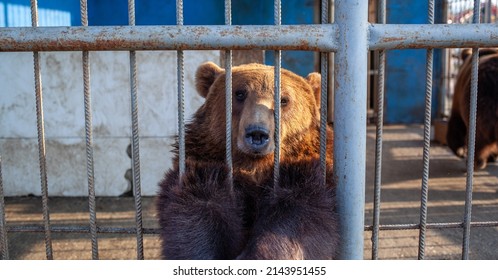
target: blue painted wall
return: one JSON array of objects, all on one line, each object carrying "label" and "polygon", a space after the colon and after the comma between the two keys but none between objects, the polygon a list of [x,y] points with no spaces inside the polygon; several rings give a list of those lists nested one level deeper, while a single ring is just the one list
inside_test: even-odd
[{"label": "blue painted wall", "polygon": [[[38,0],[38,10],[39,26],[63,26],[80,25],[79,0],[67,0],[63,1],[47,0]],[[30,0],[0,0],[0,27],[4,27],[8,26],[12,27],[31,26],[31,19]]]},{"label": "blue painted wall", "polygon": [[[257,0],[239,0],[232,2],[233,12],[233,24],[242,25],[270,25],[274,24],[274,5],[273,1]],[[318,23],[320,19],[315,19],[315,9],[319,9],[318,1],[310,0],[281,0],[281,13],[282,17],[281,22],[283,25],[302,24],[307,24]],[[282,51],[281,59],[283,67],[291,70],[302,76],[306,75],[317,70],[317,65],[315,65],[315,57],[316,53],[304,51]],[[267,51],[265,54],[265,63],[269,65],[274,65],[274,51]]]},{"label": "blue painted wall", "polygon": [[[420,50],[410,49],[408,50],[394,50],[386,52],[385,114],[384,118],[386,123],[423,123],[425,111],[425,79],[426,50]],[[428,6],[428,0],[414,1],[392,0],[387,2],[387,24],[424,24],[428,22],[427,14]],[[441,50],[435,50],[434,58],[432,108],[432,119],[437,115],[438,101],[438,94],[440,90],[441,82]],[[435,23],[441,22],[441,9],[442,1],[437,1],[436,12],[437,10]]]},{"label": "blue painted wall", "polygon": [[[49,0],[38,0],[40,26],[77,26],[81,24],[79,8],[80,0],[67,0],[63,1]],[[273,1],[257,0],[240,0],[232,2],[232,24],[241,25],[253,25],[274,24]],[[157,0],[135,0],[136,25],[176,25],[176,0],[161,1]],[[88,0],[88,9],[89,25],[99,26],[108,25],[128,25],[128,6],[126,0]],[[205,0],[201,1],[189,0],[184,0],[184,25],[224,25],[224,0]],[[282,24],[302,24],[317,23],[318,19],[314,18],[315,11],[318,7],[316,0],[282,0]],[[31,26],[30,11],[30,0],[0,0],[0,26]],[[314,52],[296,51],[284,51],[282,55],[282,66],[304,76],[316,69]],[[274,65],[274,51],[267,51],[265,60],[267,64]]]}]

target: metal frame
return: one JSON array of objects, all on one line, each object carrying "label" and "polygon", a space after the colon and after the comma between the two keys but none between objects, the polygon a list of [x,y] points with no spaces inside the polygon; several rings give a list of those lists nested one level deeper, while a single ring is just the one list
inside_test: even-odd
[{"label": "metal frame", "polygon": [[[465,228],[462,258],[468,258],[468,240],[471,226],[497,226],[498,222],[471,223],[472,188],[473,164],[468,165],[466,212],[463,223],[426,224],[427,185],[429,162],[429,139],[432,68],[432,48],[473,47],[473,74],[471,128],[469,144],[475,140],[475,111],[478,47],[498,47],[498,30],[494,24],[469,24],[463,25],[433,24],[433,0],[429,10],[429,24],[397,25],[385,24],[385,1],[381,4],[383,16],[379,24],[368,24],[368,0],[335,0],[335,23],[328,24],[328,1],[323,1],[322,24],[310,25],[281,25],[280,1],[275,1],[275,26],[231,26],[231,5],[229,0],[225,1],[225,26],[183,26],[183,1],[177,0],[177,26],[135,26],[134,1],[129,0],[129,26],[114,27],[88,26],[86,0],[81,0],[82,27],[37,27],[37,0],[31,0],[32,27],[20,28],[0,28],[0,51],[6,52],[21,51],[33,52],[34,60],[36,111],[37,118],[40,170],[43,207],[43,226],[25,227],[7,227],[2,224],[1,237],[12,231],[45,231],[46,259],[53,259],[50,232],[90,232],[92,237],[92,258],[98,259],[97,233],[135,233],[137,237],[137,259],[143,259],[143,234],[156,234],[158,229],[146,229],[142,226],[137,101],[139,94],[137,90],[135,51],[143,50],[178,50],[178,97],[179,117],[178,130],[180,143],[184,142],[184,121],[183,50],[225,50],[227,72],[231,72],[231,50],[262,49],[275,51],[275,120],[277,125],[280,121],[279,99],[280,89],[280,50],[305,50],[322,52],[322,73],[327,70],[327,54],[335,51],[334,143],[335,176],[337,184],[338,210],[341,215],[341,259],[363,259],[363,230],[374,230],[373,258],[377,258],[377,240],[379,230],[420,229],[419,259],[424,259],[424,242],[425,230],[429,228]],[[380,207],[375,210],[374,226],[364,226],[366,138],[367,50],[380,50],[381,69],[379,75],[379,111],[382,115],[385,50],[405,48],[429,48],[427,62],[426,121],[424,131],[424,170],[420,224],[400,225],[383,225],[379,223]],[[90,212],[90,226],[64,227],[51,226],[48,205],[48,200],[42,91],[39,59],[39,51],[82,51],[83,59],[87,168]],[[93,157],[90,76],[88,64],[89,51],[130,50],[130,71],[132,122],[132,168],[136,213],[136,228],[103,228],[97,226],[93,177]],[[376,207],[380,206],[380,160],[382,148],[382,118],[379,118],[377,130]],[[276,128],[276,146],[275,171],[279,169],[279,130]],[[180,144],[180,173],[184,172],[185,148]],[[231,132],[231,111],[227,109],[227,139]],[[327,85],[325,80],[322,84],[322,104],[326,104]],[[7,243],[2,237],[2,258],[8,258]],[[231,146],[227,140],[227,162],[231,163]],[[321,143],[325,143],[325,128],[326,122],[322,122]],[[231,74],[227,78],[227,96],[230,96]],[[321,158],[325,160],[324,144],[321,144]],[[469,148],[468,158],[473,158],[474,148]],[[479,13],[475,13],[474,23],[479,22]],[[321,113],[322,119],[327,115],[326,107]],[[231,99],[227,98],[227,108],[231,108]],[[0,192],[1,204],[3,208],[3,194]],[[0,191],[2,186],[0,172]]]}]

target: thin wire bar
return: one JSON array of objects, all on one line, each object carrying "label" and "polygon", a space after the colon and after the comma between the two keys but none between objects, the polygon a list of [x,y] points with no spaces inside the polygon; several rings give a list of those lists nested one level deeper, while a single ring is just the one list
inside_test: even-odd
[{"label": "thin wire bar", "polygon": [[[430,141],[431,119],[432,95],[433,61],[434,50],[431,48],[427,49],[426,58],[426,81],[425,104],[424,140],[423,155],[423,172],[421,190],[420,222],[418,258],[420,260],[424,259],[425,255],[425,244],[427,215],[428,190],[430,154]],[[434,0],[430,0],[428,3],[428,24],[434,24]]]},{"label": "thin wire bar", "polygon": [[[462,259],[466,260],[469,258],[470,236],[470,227],[471,219],[472,201],[473,179],[474,167],[476,128],[477,109],[478,81],[479,48],[472,48],[471,73],[471,79],[469,121],[469,125],[467,147],[467,165],[466,188],[465,210],[464,215],[464,224],[462,250]],[[474,6],[473,23],[480,23],[480,0],[474,0]]]},{"label": "thin wire bar", "polygon": [[[130,73],[131,95],[132,133],[132,167],[133,185],[136,215],[136,226],[137,248],[137,259],[141,260],[144,259],[143,246],[143,232],[142,213],[141,190],[140,167],[139,144],[138,106],[137,74],[136,51],[130,51]],[[135,26],[135,4],[134,0],[128,0],[129,25]]]},{"label": "thin wire bar", "polygon": [[[94,174],[93,140],[92,129],[92,110],[91,103],[90,80],[89,51],[83,51],[82,55],[84,92],[85,122],[86,149],[87,169],[89,211],[90,213],[90,229],[92,249],[92,259],[97,260],[98,258],[98,247],[96,213],[96,201],[95,197]],[[81,22],[82,26],[88,26],[88,15],[87,0],[80,0],[80,6]]]},{"label": "thin wire bar", "polygon": [[[185,108],[184,93],[184,52],[181,50],[177,50],[177,81],[178,117],[178,124],[179,162],[179,177],[180,179],[185,172],[185,161],[186,157],[185,140],[185,127],[184,112]],[[183,25],[184,18],[183,17],[183,0],[176,0],[176,9],[177,25],[179,26]]]},{"label": "thin wire bar", "polygon": [[[60,226],[56,225],[50,227],[51,232],[58,233],[82,233],[87,234],[91,232],[90,226]],[[136,235],[136,227],[97,227],[97,233],[102,234],[125,234]],[[24,225],[22,226],[9,226],[7,229],[8,232],[43,232],[45,227],[38,225]],[[161,233],[161,229],[157,228],[143,228],[143,233],[150,235],[158,235]]]},{"label": "thin wire bar", "polygon": [[[384,108],[385,80],[385,65],[386,59],[385,50],[380,50],[379,53],[378,86],[377,105],[376,139],[375,162],[374,196],[373,227],[373,231],[371,239],[372,243],[372,259],[374,260],[378,259],[378,246],[380,218],[381,192],[382,156],[383,130]],[[379,15],[379,23],[384,24],[386,23],[386,0],[380,0],[378,5]]]},{"label": "thin wire bar", "polygon": [[[281,121],[281,106],[280,102],[281,98],[281,53],[280,49],[275,51],[274,82],[274,116],[275,128],[274,137],[275,141],[274,162],[274,172],[273,179],[274,189],[279,185],[279,181],[280,173],[279,175],[280,165],[280,147],[281,141],[280,137]],[[274,25],[281,25],[281,0],[274,0]]]},{"label": "thin wire bar", "polygon": [[8,240],[7,237],[7,226],[5,214],[5,205],[3,188],[2,169],[2,158],[0,155],[0,247],[1,259],[4,260],[8,260],[9,258]]},{"label": "thin wire bar", "polygon": [[[326,185],[326,162],[327,152],[326,154],[327,146],[327,134],[328,98],[328,77],[329,57],[327,52],[320,52],[321,78],[320,105],[320,163],[322,175],[323,184]],[[321,24],[329,24],[329,0],[322,0],[321,3]]]},{"label": "thin wire bar", "polygon": [[[50,227],[51,232],[58,233],[90,233],[90,226],[62,226],[56,225]],[[122,234],[128,234],[132,235],[136,234],[136,228],[132,227],[97,227],[97,232],[100,234],[111,234],[115,233]],[[418,230],[420,226],[417,222],[412,224],[382,224],[379,226],[380,230]],[[44,226],[40,225],[24,225],[20,226],[7,226],[7,232],[44,232]],[[463,228],[464,226],[463,222],[448,222],[446,223],[427,223],[427,229],[440,229]],[[483,222],[471,222],[471,228],[483,228],[498,227],[498,221],[487,221]],[[143,234],[156,235],[161,233],[160,228],[143,228]],[[364,228],[365,231],[373,231],[373,225],[366,225]]]},{"label": "thin wire bar", "polygon": [[[420,228],[420,224],[416,223],[410,224],[383,224],[379,225],[379,230],[417,230]],[[443,229],[460,228],[464,228],[464,222],[449,222],[447,223],[426,223],[427,229]],[[471,222],[470,225],[472,228],[493,227],[498,227],[498,221],[487,221],[485,222]],[[374,227],[373,225],[368,225],[363,229],[366,231],[372,231]]]},{"label": "thin wire bar", "polygon": [[[225,71],[226,75],[225,77],[226,93],[225,91],[226,99],[225,109],[226,111],[226,138],[226,163],[228,167],[228,180],[230,187],[230,192],[233,192],[233,172],[232,149],[232,51],[228,49],[225,53]],[[225,25],[232,25],[231,4],[231,0],[225,0]]]},{"label": "thin wire bar", "polygon": [[[50,228],[50,217],[48,203],[48,187],[47,178],[46,157],[45,138],[44,125],[43,102],[42,84],[41,77],[39,54],[38,52],[33,52],[34,66],[35,92],[36,105],[37,127],[39,155],[40,173],[41,185],[42,207],[43,217],[45,229],[45,238],[46,256],[48,260],[52,260],[53,258],[52,242]],[[38,27],[38,8],[37,0],[31,0],[30,4],[31,8],[31,13],[32,27]]]}]

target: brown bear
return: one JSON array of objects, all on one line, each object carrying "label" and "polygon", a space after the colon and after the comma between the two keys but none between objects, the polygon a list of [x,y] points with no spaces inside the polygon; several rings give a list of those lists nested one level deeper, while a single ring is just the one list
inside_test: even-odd
[{"label": "brown bear", "polygon": [[225,158],[226,133],[225,122],[225,71],[212,62],[201,64],[196,73],[196,89],[205,100],[186,127],[186,171],[179,179],[178,156],[178,142],[175,147],[174,167],[168,171],[161,182],[157,205],[162,243],[162,257],[166,259],[331,259],[336,257],[339,239],[338,220],[335,205],[335,187],[332,174],[333,131],[327,127],[327,143],[326,172],[321,172],[319,157],[319,116],[320,74],[312,73],[305,79],[285,69],[281,70],[281,123],[279,183],[274,187],[274,151],[275,147],[274,98],[274,67],[257,64],[247,64],[232,68],[232,128],[233,188],[229,181],[228,170]]},{"label": "brown bear", "polygon": [[[474,169],[484,169],[489,161],[495,161],[498,151],[498,49],[482,49],[479,54],[478,79],[477,113],[476,124],[476,131]],[[448,145],[455,155],[462,157],[466,157],[467,135],[469,124],[470,101],[471,59],[470,52],[463,50],[461,57],[464,61],[459,71],[455,85],[451,113],[446,137]]]}]

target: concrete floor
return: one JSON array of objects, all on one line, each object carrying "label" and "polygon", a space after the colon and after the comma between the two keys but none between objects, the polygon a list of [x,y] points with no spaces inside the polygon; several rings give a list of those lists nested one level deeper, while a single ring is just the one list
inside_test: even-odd
[{"label": "concrete floor", "polygon": [[[407,224],[419,222],[420,192],[422,169],[423,127],[418,126],[384,126],[384,132],[381,207],[381,224]],[[461,222],[463,218],[466,178],[464,161],[453,156],[447,147],[432,142],[430,154],[430,169],[428,215],[428,222]],[[475,172],[472,215],[473,221],[498,221],[498,165],[492,164],[484,170]],[[379,259],[416,259],[418,252],[418,230],[390,230],[381,232],[379,239]],[[97,216],[99,227],[134,227],[134,203],[131,197],[106,198],[101,196],[97,200]],[[462,229],[427,229],[425,255],[426,259],[461,259]],[[87,199],[81,198],[50,198],[49,202],[51,221],[52,225],[87,225],[89,219]],[[8,226],[42,224],[41,201],[39,197],[6,198],[6,215]],[[54,259],[91,259],[91,246],[89,234],[63,233],[52,233]],[[10,259],[45,259],[44,233],[10,232],[8,236]],[[98,234],[99,259],[136,259],[136,242],[135,235],[123,234]],[[470,259],[498,259],[498,227],[481,227],[471,229],[471,240]],[[367,182],[365,214],[366,225],[372,224],[375,141],[375,128],[369,125],[367,139]],[[142,200],[144,228],[157,228],[154,210],[154,198],[146,197]],[[157,235],[144,235],[144,254],[146,259],[159,259],[159,240]],[[371,231],[365,231],[365,259],[371,259]]]}]

